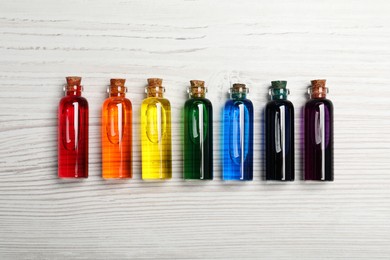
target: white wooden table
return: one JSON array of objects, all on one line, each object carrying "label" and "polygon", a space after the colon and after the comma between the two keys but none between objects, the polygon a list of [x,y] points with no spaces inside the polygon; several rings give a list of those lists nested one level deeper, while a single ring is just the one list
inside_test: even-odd
[{"label": "white wooden table", "polygon": [[[390,259],[390,1],[385,1],[244,1],[140,1],[120,0],[53,1],[1,0],[0,6],[0,259],[32,259],[215,258],[316,259],[321,258],[370,259]],[[302,169],[300,119],[296,123],[296,181],[292,183],[268,183],[260,179],[263,173],[262,112],[267,100],[267,89],[271,80],[287,80],[298,120],[306,98],[305,91],[311,79],[326,78],[335,110],[335,183],[306,183],[301,180]],[[143,182],[140,176],[139,112],[147,77],[162,77],[173,108],[173,179],[165,182]],[[83,181],[64,181],[57,178],[56,113],[59,100],[63,96],[62,87],[68,74],[83,76],[84,94],[90,105],[90,178]],[[111,77],[125,77],[134,109],[134,180],[106,181],[101,179],[100,146],[100,108],[106,96],[105,89]],[[225,183],[221,181],[221,159],[220,148],[221,113],[230,85],[235,82],[247,83],[255,109],[255,180],[249,183]],[[205,80],[209,90],[208,96],[214,106],[215,180],[210,182],[187,182],[182,180],[181,115],[190,78]]]}]

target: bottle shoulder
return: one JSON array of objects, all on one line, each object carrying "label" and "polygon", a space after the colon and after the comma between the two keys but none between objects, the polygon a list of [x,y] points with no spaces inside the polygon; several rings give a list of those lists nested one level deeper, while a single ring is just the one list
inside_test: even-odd
[{"label": "bottle shoulder", "polygon": [[165,98],[149,97],[147,98],[145,98],[142,102],[142,104],[143,106],[148,105],[159,103],[163,106],[166,107],[170,107],[170,102],[169,100]]},{"label": "bottle shoulder", "polygon": [[253,109],[253,102],[252,104],[251,100],[247,99],[230,99],[228,100],[227,100],[225,104],[225,108],[231,107],[238,104],[243,104],[249,109]]},{"label": "bottle shoulder", "polygon": [[118,104],[120,104],[121,103],[131,107],[132,105],[131,101],[128,98],[124,97],[109,97],[104,101],[103,106],[106,106],[111,103]]},{"label": "bottle shoulder", "polygon": [[292,102],[288,100],[272,100],[266,103],[266,109],[277,108],[281,106],[285,106],[293,110],[294,108],[294,106]]},{"label": "bottle shoulder", "polygon": [[195,103],[196,104],[202,103],[203,104],[207,106],[208,107],[212,107],[212,104],[210,100],[206,98],[191,98],[187,100],[186,99],[185,106],[189,106]]},{"label": "bottle shoulder", "polygon": [[306,102],[305,107],[311,107],[316,106],[322,104],[323,104],[328,107],[332,109],[333,109],[333,104],[331,100],[327,99],[311,99]]},{"label": "bottle shoulder", "polygon": [[83,107],[88,107],[88,103],[87,99],[81,96],[66,96],[60,99],[60,105],[79,103],[78,104]]}]

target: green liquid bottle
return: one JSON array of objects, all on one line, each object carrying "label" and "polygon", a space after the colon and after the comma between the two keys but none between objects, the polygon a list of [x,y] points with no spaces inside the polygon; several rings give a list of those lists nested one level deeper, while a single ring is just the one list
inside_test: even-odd
[{"label": "green liquid bottle", "polygon": [[212,127],[212,105],[210,101],[204,97],[207,90],[204,85],[204,81],[196,80],[190,81],[191,85],[188,91],[190,99],[185,102],[184,117],[184,179],[213,180],[213,153],[212,136],[213,132]]}]

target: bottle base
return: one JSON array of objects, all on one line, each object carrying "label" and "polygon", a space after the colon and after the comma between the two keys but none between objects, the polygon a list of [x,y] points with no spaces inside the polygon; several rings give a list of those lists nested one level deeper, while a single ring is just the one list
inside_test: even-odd
[{"label": "bottle base", "polygon": [[317,179],[304,179],[305,182],[334,182],[334,180],[332,179],[327,179],[323,180]]},{"label": "bottle base", "polygon": [[170,177],[160,178],[156,177],[158,178],[154,178],[142,177],[142,180],[145,181],[163,181],[173,179]]},{"label": "bottle base", "polygon": [[222,178],[222,181],[233,182],[250,182],[254,180],[252,179],[244,179],[228,178]]},{"label": "bottle base", "polygon": [[204,179],[198,178],[188,178],[184,177],[183,179],[186,181],[195,181],[193,182],[200,181],[211,181],[214,179],[212,178],[202,178]]},{"label": "bottle base", "polygon": [[294,179],[283,179],[285,180],[281,179],[277,179],[269,178],[264,179],[268,182],[294,182]]},{"label": "bottle base", "polygon": [[87,176],[58,176],[59,179],[86,179],[89,177]]},{"label": "bottle base", "polygon": [[125,176],[121,177],[123,176],[117,177],[110,177],[102,176],[103,179],[107,180],[111,180],[126,179],[132,179],[132,176]]}]

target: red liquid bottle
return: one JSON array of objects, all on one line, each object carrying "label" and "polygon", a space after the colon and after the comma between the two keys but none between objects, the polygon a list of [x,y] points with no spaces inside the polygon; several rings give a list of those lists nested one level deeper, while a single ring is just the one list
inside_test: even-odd
[{"label": "red liquid bottle", "polygon": [[80,77],[66,77],[67,83],[64,89],[65,93],[65,97],[62,98],[59,104],[58,115],[58,178],[88,178],[88,103],[85,98],[81,97],[82,89]]}]

